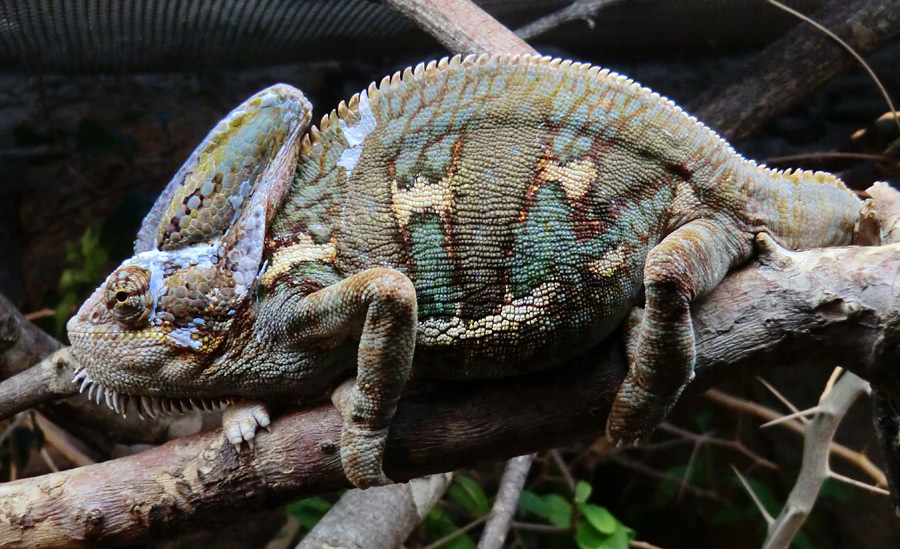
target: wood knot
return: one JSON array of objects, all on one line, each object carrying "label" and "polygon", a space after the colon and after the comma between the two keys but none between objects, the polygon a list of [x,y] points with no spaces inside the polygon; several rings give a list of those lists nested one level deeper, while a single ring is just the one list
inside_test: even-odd
[{"label": "wood knot", "polygon": [[319,448],[322,453],[326,455],[333,455],[339,451],[339,445],[333,441],[324,441],[319,444]]}]

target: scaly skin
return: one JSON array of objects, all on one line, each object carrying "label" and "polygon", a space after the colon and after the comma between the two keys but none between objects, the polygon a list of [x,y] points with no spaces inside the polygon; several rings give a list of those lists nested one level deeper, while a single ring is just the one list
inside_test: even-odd
[{"label": "scaly skin", "polygon": [[[188,398],[232,401],[225,419],[226,436],[237,445],[269,422],[265,404],[319,400],[356,373],[332,398],[345,417],[340,453],[347,477],[360,488],[388,482],[380,468],[388,427],[407,377],[494,378],[551,367],[598,342],[614,329],[645,288],[646,306],[640,329],[630,336],[631,366],[608,419],[607,434],[616,442],[633,443],[650,435],[693,375],[694,347],[689,304],[719,283],[730,268],[751,258],[754,235],[765,232],[792,249],[849,243],[860,202],[831,174],[771,171],[741,158],[719,137],[670,102],[619,75],[577,63],[533,57],[483,56],[440,60],[387,78],[343,104],[302,137],[309,108],[299,92],[280,85],[275,106],[293,105],[290,117],[246,103],[235,112],[246,113],[248,128],[283,120],[282,137],[247,147],[231,133],[212,134],[168,187],[141,228],[134,257],[113,273],[67,325],[75,354],[85,368],[76,377],[122,408],[126,395],[140,395],[154,412],[157,397],[183,406]],[[249,159],[264,158],[245,169],[252,193],[229,211],[219,187],[203,186]],[[191,167],[199,157],[209,159],[203,170]],[[292,178],[286,171],[299,148]]]}]

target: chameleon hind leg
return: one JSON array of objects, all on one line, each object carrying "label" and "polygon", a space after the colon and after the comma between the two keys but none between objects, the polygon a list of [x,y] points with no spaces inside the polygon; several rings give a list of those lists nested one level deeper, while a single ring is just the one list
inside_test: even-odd
[{"label": "chameleon hind leg", "polygon": [[647,439],[661,422],[693,376],[695,357],[694,336],[690,313],[690,302],[715,288],[731,267],[747,259],[751,252],[751,236],[736,230],[729,230],[728,225],[705,220],[696,220],[683,225],[667,236],[649,252],[644,269],[646,305],[636,340],[629,341],[630,367],[625,380],[617,392],[606,426],[606,436],[617,445],[635,444]]},{"label": "chameleon hind leg", "polygon": [[355,333],[359,334],[356,378],[351,387],[343,387],[332,397],[343,417],[340,451],[343,469],[349,481],[359,488],[388,484],[390,480],[383,473],[382,462],[389,425],[397,408],[397,402],[409,376],[415,344],[417,317],[417,303],[415,289],[410,279],[398,271],[388,268],[372,268],[358,273],[299,299],[272,299],[266,314],[272,320],[263,324],[274,325],[275,338],[302,352],[304,348],[314,347],[335,338],[341,339]]}]

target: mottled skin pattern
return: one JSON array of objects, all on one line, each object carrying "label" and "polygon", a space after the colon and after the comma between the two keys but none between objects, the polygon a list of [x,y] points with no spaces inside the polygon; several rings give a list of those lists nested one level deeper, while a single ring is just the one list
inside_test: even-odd
[{"label": "mottled skin pattern", "polygon": [[[398,73],[352,98],[304,134],[309,107],[301,93],[281,85],[260,93],[229,116],[247,116],[237,127],[278,127],[275,138],[238,141],[236,132],[211,134],[164,192],[139,233],[135,256],[114,272],[67,325],[75,354],[84,367],[75,378],[120,409],[131,394],[141,396],[144,411],[190,404],[187,399],[227,400],[225,435],[237,445],[269,422],[266,403],[316,401],[350,378],[332,398],[346,418],[340,451],[347,477],[360,488],[387,482],[380,466],[388,427],[408,376],[467,379],[508,376],[554,366],[608,336],[645,290],[645,315],[629,342],[631,365],[607,422],[608,437],[629,444],[650,435],[693,375],[694,344],[689,305],[752,255],[754,235],[764,231],[791,249],[849,243],[860,202],[831,174],[771,171],[741,158],[718,136],[665,99],[616,74],[578,63],[534,57],[485,56],[445,59]],[[233,196],[243,177],[245,196],[234,205],[222,195]]]}]

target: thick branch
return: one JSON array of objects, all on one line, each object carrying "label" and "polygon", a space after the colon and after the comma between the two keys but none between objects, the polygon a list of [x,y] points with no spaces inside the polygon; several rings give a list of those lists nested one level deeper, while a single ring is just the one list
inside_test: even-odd
[{"label": "thick branch", "polygon": [[424,518],[441,497],[452,481],[454,475],[447,473],[412,479],[407,483],[384,486],[362,490],[348,490],[296,548],[299,549],[316,549],[324,547],[400,547],[409,534]]},{"label": "thick branch", "polygon": [[488,14],[469,0],[385,0],[385,2],[412,20],[427,33],[434,37],[449,50],[455,53],[493,53],[534,54],[536,51]]},{"label": "thick branch", "polygon": [[60,348],[62,344],[27,320],[5,296],[0,295],[0,379],[5,379],[25,370],[31,365],[35,364],[48,355]]},{"label": "thick branch", "polygon": [[[342,418],[332,407],[326,406],[286,416],[275,423],[273,434],[262,433],[255,453],[237,456],[218,430],[177,440],[142,454],[78,469],[0,485],[0,541],[49,546],[62,544],[68,539],[123,544],[232,518],[249,508],[276,505],[299,496],[347,487],[337,452]],[[771,250],[762,264],[754,263],[733,274],[694,309],[698,348],[698,389],[761,364],[804,364],[830,368],[839,363],[897,392],[894,357],[900,350],[898,288],[893,287],[894,274],[900,266],[900,246],[865,248],[834,248],[795,253]],[[432,392],[404,396],[392,425],[385,462],[386,474],[398,481],[488,460],[499,460],[600,435],[608,408],[625,370],[620,337],[612,337],[581,359],[538,375],[491,382],[440,383]],[[20,527],[27,520],[32,528]]]},{"label": "thick branch", "polygon": [[[767,47],[740,70],[733,79],[697,98],[689,111],[728,139],[739,139],[751,135],[775,116],[783,112],[837,74],[854,65],[855,61],[840,45],[805,23]],[[812,17],[842,38],[861,54],[875,51],[900,33],[900,13],[895,0],[861,0],[854,2],[831,0]]]}]

